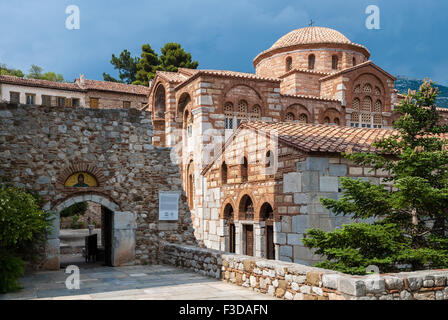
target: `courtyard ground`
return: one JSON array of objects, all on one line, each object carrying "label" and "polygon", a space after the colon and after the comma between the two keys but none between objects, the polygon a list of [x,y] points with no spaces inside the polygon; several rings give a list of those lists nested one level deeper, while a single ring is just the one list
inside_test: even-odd
[{"label": "courtyard ground", "polygon": [[19,292],[0,295],[0,300],[44,299],[59,300],[63,299],[74,300],[108,300],[112,299],[125,300],[263,300],[276,299],[267,295],[255,292],[248,288],[244,288],[221,281],[203,276],[196,273],[169,266],[159,265],[146,266],[111,267],[97,266],[88,267],[80,269],[80,289],[70,290],[66,288],[65,282],[69,274],[65,274],[63,269],[56,271],[45,271],[28,274],[21,279],[23,289]]}]

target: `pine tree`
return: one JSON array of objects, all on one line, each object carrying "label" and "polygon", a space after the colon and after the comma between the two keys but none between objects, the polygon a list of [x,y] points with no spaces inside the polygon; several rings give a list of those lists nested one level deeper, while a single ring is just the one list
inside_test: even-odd
[{"label": "pine tree", "polygon": [[185,52],[179,43],[166,43],[164,47],[161,49],[160,64],[158,70],[168,71],[172,72],[176,72],[179,67],[185,68],[196,69],[199,63],[196,61],[192,61],[192,57],[190,53]]},{"label": "pine tree", "polygon": [[137,65],[138,70],[136,76],[136,80],[132,83],[135,84],[147,86],[149,85],[149,81],[154,78],[156,69],[159,64],[158,54],[153,50],[149,44],[144,44],[142,47],[142,51],[141,56]]},{"label": "pine tree", "polygon": [[396,110],[403,115],[394,124],[395,134],[374,143],[379,153],[363,153],[343,154],[359,165],[390,171],[390,177],[384,180],[394,185],[390,190],[385,184],[375,185],[370,182],[346,177],[340,179],[344,194],[339,200],[322,198],[321,203],[337,215],[348,215],[355,219],[363,219],[374,218],[376,222],[345,225],[342,229],[329,232],[314,229],[307,231],[307,238],[302,241],[307,247],[315,249],[317,254],[327,257],[318,266],[350,273],[364,273],[367,266],[372,264],[379,266],[381,272],[390,272],[400,270],[399,265],[410,265],[409,269],[442,268],[448,267],[448,239],[447,234],[448,204],[448,152],[446,148],[448,125],[442,124],[435,103],[438,92],[431,81],[425,80],[418,91],[409,91]]}]

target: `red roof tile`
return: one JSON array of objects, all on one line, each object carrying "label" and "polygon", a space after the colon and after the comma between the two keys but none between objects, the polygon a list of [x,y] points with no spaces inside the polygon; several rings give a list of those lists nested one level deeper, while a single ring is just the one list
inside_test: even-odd
[{"label": "red roof tile", "polygon": [[82,88],[88,90],[109,91],[114,92],[118,92],[130,94],[143,95],[149,95],[149,87],[139,85],[135,85],[113,82],[102,81],[96,80],[87,80],[89,79],[80,80],[79,78],[75,80],[78,85]]},{"label": "red roof tile", "polygon": [[84,90],[74,83],[58,82],[46,80],[36,79],[23,78],[14,76],[4,75],[0,75],[0,83],[4,83],[16,85],[28,86],[54,89],[74,91],[84,92]]}]

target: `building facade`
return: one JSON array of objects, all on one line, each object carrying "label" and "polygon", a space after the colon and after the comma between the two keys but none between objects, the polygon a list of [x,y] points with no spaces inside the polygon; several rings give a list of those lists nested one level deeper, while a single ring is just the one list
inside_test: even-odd
[{"label": "building facade", "polygon": [[51,81],[36,79],[29,79],[2,75],[0,78],[0,101],[21,104],[49,106],[72,107],[86,107],[104,109],[109,109],[132,108],[141,109],[147,104],[148,88],[141,86],[86,79],[83,74],[72,83],[62,83]]},{"label": "building facade", "polygon": [[[171,156],[181,168],[183,186],[192,215],[196,238],[207,247],[290,261],[312,263],[317,258],[304,249],[300,239],[306,228],[315,226],[329,231],[342,223],[318,205],[318,195],[331,193],[335,197],[338,193],[335,189],[337,177],[347,175],[378,179],[382,178],[345,162],[339,152],[331,151],[319,161],[319,153],[282,147],[280,157],[292,157],[287,161],[279,161],[283,166],[273,175],[258,174],[251,163],[255,156],[239,157],[240,164],[232,166],[215,158],[225,149],[232,148],[232,139],[242,138],[234,132],[243,123],[255,122],[318,125],[323,125],[328,134],[334,131],[359,128],[362,135],[389,129],[399,116],[393,108],[402,98],[394,88],[395,77],[372,62],[368,48],[353,42],[336,30],[320,27],[309,27],[292,31],[279,39],[270,48],[256,56],[253,62],[255,74],[221,70],[196,70],[181,68],[176,72],[158,71],[149,88],[148,108],[154,127],[153,143],[158,146],[171,147]],[[288,179],[303,179],[294,187],[309,191],[287,191]],[[309,141],[314,139],[313,135],[304,136],[297,133],[295,139]],[[222,182],[222,170],[227,170],[227,183]],[[237,147],[238,151],[250,153],[251,145],[246,148]],[[314,162],[327,166],[314,169]],[[314,210],[318,215],[304,215]],[[307,168],[303,173],[298,169],[303,167]],[[210,165],[214,168],[204,172]],[[321,219],[320,214],[328,215]]]}]

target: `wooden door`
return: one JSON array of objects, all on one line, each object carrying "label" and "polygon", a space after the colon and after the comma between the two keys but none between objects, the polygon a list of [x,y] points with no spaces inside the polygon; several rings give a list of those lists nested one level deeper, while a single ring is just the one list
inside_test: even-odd
[{"label": "wooden door", "polygon": [[231,253],[235,253],[235,226],[232,222],[229,226],[229,252]]},{"label": "wooden door", "polygon": [[273,226],[267,226],[266,229],[266,258],[274,260],[275,258],[275,247],[273,239],[274,230],[273,232]]},{"label": "wooden door", "polygon": [[90,108],[98,108],[99,106],[99,99],[97,98],[90,98]]},{"label": "wooden door", "polygon": [[254,254],[254,244],[253,225],[246,225],[245,228],[245,245],[246,249],[245,254],[249,256],[253,256]]}]

